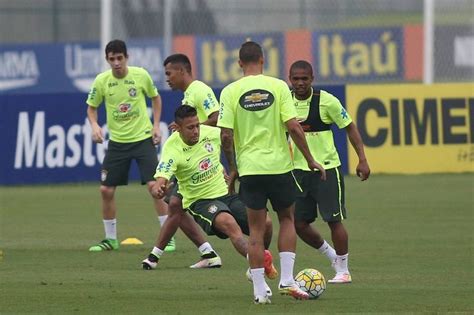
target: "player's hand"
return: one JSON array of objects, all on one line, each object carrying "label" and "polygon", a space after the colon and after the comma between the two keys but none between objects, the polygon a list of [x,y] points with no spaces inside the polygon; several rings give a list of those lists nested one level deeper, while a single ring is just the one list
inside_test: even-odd
[{"label": "player's hand", "polygon": [[156,199],[161,199],[164,197],[165,193],[166,186],[164,184],[162,185],[157,184],[159,183],[155,183],[151,189],[151,195]]},{"label": "player's hand", "polygon": [[316,169],[320,171],[321,180],[326,180],[326,172],[322,165],[313,160],[314,161],[312,161],[308,163],[308,168],[309,166],[310,170],[316,170]]},{"label": "player's hand", "polygon": [[177,125],[174,121],[170,123],[168,127],[171,131],[176,131],[177,127]]},{"label": "player's hand", "polygon": [[156,199],[162,199],[167,193],[169,191],[174,187],[175,183],[169,180],[166,184],[162,181],[157,181],[151,187],[150,192],[152,196]]},{"label": "player's hand", "polygon": [[229,194],[235,194],[235,182],[239,176],[237,171],[231,171],[227,176],[226,182],[228,186],[228,190]]},{"label": "player's hand", "polygon": [[92,140],[96,143],[102,143],[104,142],[104,138],[102,133],[102,129],[97,125],[92,127]]},{"label": "player's hand", "polygon": [[155,145],[157,145],[161,143],[161,132],[159,126],[155,126],[157,127],[153,127],[153,133],[152,138],[154,146]]},{"label": "player's hand", "polygon": [[368,163],[366,159],[362,160],[360,160],[356,168],[356,172],[357,176],[362,180],[360,181],[364,181],[368,179],[370,175],[370,169]]}]

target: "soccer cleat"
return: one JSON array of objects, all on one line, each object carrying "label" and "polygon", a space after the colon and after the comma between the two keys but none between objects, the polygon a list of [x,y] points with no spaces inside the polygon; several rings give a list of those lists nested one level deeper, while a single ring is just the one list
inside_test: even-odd
[{"label": "soccer cleat", "polygon": [[152,253],[150,253],[148,257],[142,261],[142,268],[145,270],[151,270],[156,269],[159,259],[157,256]]},{"label": "soccer cleat", "polygon": [[279,293],[282,295],[287,295],[291,296],[296,299],[301,300],[305,300],[309,299],[309,294],[300,289],[296,283],[293,284],[288,286],[280,284],[279,287]]},{"label": "soccer cleat", "polygon": [[271,304],[271,301],[268,296],[255,296],[254,300],[254,304]]},{"label": "soccer cleat", "polygon": [[168,243],[164,250],[166,252],[174,252],[176,249],[176,244],[175,237],[173,236]]},{"label": "soccer cleat", "polygon": [[337,284],[342,284],[351,283],[352,281],[350,273],[346,272],[348,273],[336,273],[335,277],[332,279],[328,280],[328,283]]},{"label": "soccer cleat", "polygon": [[274,265],[273,264],[273,260],[271,252],[269,250],[265,250],[264,253],[264,267],[265,275],[270,279],[274,279],[278,276],[278,272]]},{"label": "soccer cleat", "polygon": [[116,250],[119,248],[119,244],[118,240],[114,239],[104,239],[98,244],[90,247],[89,250],[91,252],[99,252],[103,251]]},{"label": "soccer cleat", "polygon": [[[246,275],[247,279],[249,282],[253,282],[253,281],[252,277],[251,272],[249,267],[246,272]],[[272,296],[272,291],[271,289],[265,281],[265,285],[267,296],[270,297]]]},{"label": "soccer cleat", "polygon": [[220,257],[214,252],[211,252],[204,254],[201,256],[201,260],[195,264],[194,264],[189,267],[193,269],[210,268],[219,268],[222,266],[222,262]]}]

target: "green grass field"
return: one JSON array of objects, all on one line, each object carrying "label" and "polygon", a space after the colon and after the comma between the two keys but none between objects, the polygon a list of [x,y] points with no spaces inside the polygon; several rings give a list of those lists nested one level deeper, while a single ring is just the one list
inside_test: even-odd
[{"label": "green grass field", "polygon": [[[198,251],[180,231],[177,236],[178,252],[163,255],[157,270],[143,271],[140,263],[152,247],[159,226],[145,188],[135,183],[118,190],[118,229],[120,238],[137,237],[146,243],[140,246],[122,246],[119,251],[103,253],[88,253],[87,248],[104,237],[97,184],[8,187],[0,187],[1,208],[0,221],[0,313],[99,313],[238,314],[253,313],[264,314],[345,313],[474,313],[473,214],[474,174],[401,176],[376,175],[363,184],[353,177],[346,177],[348,219],[346,223],[350,237],[350,261],[353,283],[349,285],[330,285],[318,301],[298,301],[276,294],[277,280],[268,282],[275,292],[271,305],[252,305],[252,285],[245,279],[246,262],[233,249],[230,242],[211,237],[210,241],[223,259],[223,268],[210,270],[191,270],[186,267],[198,260]],[[327,259],[298,240],[295,272],[307,267],[319,269],[328,278],[333,275]],[[327,238],[329,229],[318,220],[316,225]],[[275,238],[271,250],[277,255]]]}]

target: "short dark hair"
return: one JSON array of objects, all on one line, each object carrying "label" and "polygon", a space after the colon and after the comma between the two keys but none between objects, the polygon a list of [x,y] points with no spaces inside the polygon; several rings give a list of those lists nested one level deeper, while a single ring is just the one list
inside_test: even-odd
[{"label": "short dark hair", "polygon": [[194,107],[184,104],[186,105],[182,105],[177,108],[174,115],[175,117],[175,122],[179,122],[183,120],[188,117],[192,117],[197,115],[197,111]]},{"label": "short dark hair", "polygon": [[295,61],[290,67],[290,69],[289,71],[291,76],[291,72],[295,69],[299,69],[308,70],[310,73],[312,77],[313,75],[313,70],[312,65],[308,62],[304,60],[297,60],[299,61]]},{"label": "short dark hair", "polygon": [[169,56],[164,60],[163,65],[164,66],[165,66],[169,63],[176,64],[182,64],[186,71],[191,74],[192,73],[192,69],[190,60],[189,59],[185,54],[177,53],[178,54],[173,54]]},{"label": "short dark hair", "polygon": [[105,49],[105,53],[106,57],[107,57],[109,53],[123,53],[125,57],[128,57],[127,51],[127,47],[124,41],[117,39],[111,41],[106,45]]},{"label": "short dark hair", "polygon": [[244,63],[254,63],[258,62],[260,58],[263,58],[263,51],[261,47],[258,43],[252,41],[248,41],[244,43],[243,43],[239,51],[239,59]]}]

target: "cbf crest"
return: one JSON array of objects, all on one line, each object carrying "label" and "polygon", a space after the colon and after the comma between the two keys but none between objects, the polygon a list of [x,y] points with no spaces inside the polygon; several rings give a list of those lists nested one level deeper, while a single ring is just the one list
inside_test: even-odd
[{"label": "cbf crest", "polygon": [[217,205],[213,204],[208,207],[208,212],[212,214],[216,212],[218,209]]},{"label": "cbf crest", "polygon": [[214,149],[211,143],[210,142],[206,142],[204,146],[207,151],[209,152],[213,152],[214,150]]},{"label": "cbf crest", "polygon": [[131,88],[127,91],[129,92],[129,96],[131,97],[135,97],[137,94],[137,90],[135,88]]}]

